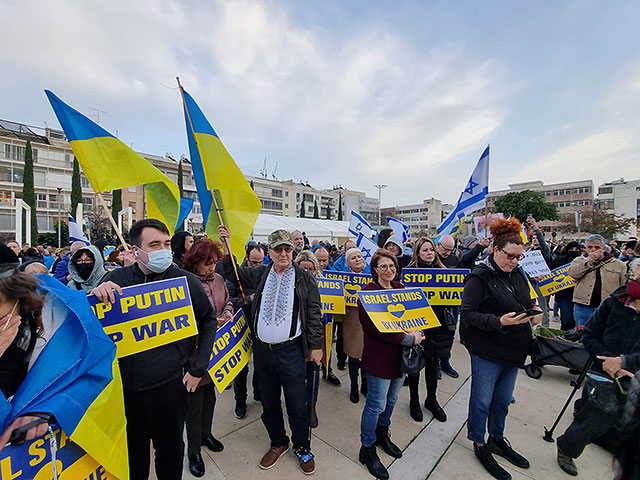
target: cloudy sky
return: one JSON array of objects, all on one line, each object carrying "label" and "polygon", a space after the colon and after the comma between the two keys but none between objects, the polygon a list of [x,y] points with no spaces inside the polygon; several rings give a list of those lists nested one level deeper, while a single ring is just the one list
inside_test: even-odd
[{"label": "cloudy sky", "polygon": [[378,196],[373,184],[386,183],[382,205],[417,203],[430,196],[454,203],[485,146],[491,144],[490,190],[502,189],[512,182],[540,179],[549,183],[593,178],[595,185],[618,178],[640,178],[640,58],[637,35],[640,25],[640,3],[632,1],[461,1],[457,2],[297,1],[59,1],[53,2],[0,0],[3,22],[1,39],[0,118],[34,125],[59,127],[42,90],[47,88],[90,117],[101,109],[100,124],[137,150],[162,155],[188,153],[176,75],[199,104],[244,173],[257,176],[266,156],[270,173],[276,165],[278,178],[308,181],[320,189],[339,184]]}]

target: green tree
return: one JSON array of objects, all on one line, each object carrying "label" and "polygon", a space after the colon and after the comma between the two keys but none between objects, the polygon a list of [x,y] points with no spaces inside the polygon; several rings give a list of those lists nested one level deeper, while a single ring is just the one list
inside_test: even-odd
[{"label": "green tree", "polygon": [[342,193],[341,191],[339,192],[338,207],[337,220],[340,221],[344,220],[343,219],[342,200]]},{"label": "green tree", "polygon": [[[38,235],[38,243],[41,244],[46,243],[49,245],[57,247],[58,243],[58,221],[57,216],[54,222],[54,232],[45,233]],[[61,245],[64,246],[69,244],[69,238],[68,223],[62,220],[61,225]]]},{"label": "green tree", "polygon": [[33,160],[31,142],[27,140],[25,151],[24,163],[23,186],[22,196],[24,202],[28,204],[31,208],[31,226],[26,226],[26,212],[22,212],[23,218],[23,225],[25,225],[25,240],[26,238],[26,228],[31,228],[31,234],[32,242],[37,242],[38,235],[36,203],[34,183]]},{"label": "green tree", "polygon": [[537,221],[548,220],[558,220],[559,218],[555,205],[545,202],[545,195],[539,192],[530,190],[522,190],[524,191],[511,192],[497,199],[494,208],[496,212],[501,212],[507,217],[512,216],[517,218],[523,223],[530,213]]},{"label": "green tree", "polygon": [[[590,233],[596,233],[601,235],[608,239],[613,239],[618,235],[622,236],[628,234],[628,230],[634,225],[634,220],[608,211],[594,207],[591,209],[586,209],[582,210],[581,221],[581,232]],[[572,215],[562,220],[559,230],[569,233],[577,233],[578,230],[575,224],[575,216]]]},{"label": "green tree", "polygon": [[315,219],[319,219],[319,212],[317,203],[317,199],[315,200],[314,201],[314,207],[313,218]]},{"label": "green tree", "polygon": [[[112,191],[113,198],[112,199],[112,206],[111,210],[112,212],[112,216],[116,223],[117,224],[118,213],[122,210],[122,193],[121,189]],[[115,234],[115,231],[112,232]]]},{"label": "green tree", "polygon": [[326,219],[329,220],[333,219],[332,218],[332,217],[331,202],[327,203]]},{"label": "green tree", "polygon": [[177,180],[177,184],[179,188],[180,196],[181,197],[183,197],[183,174],[182,159],[180,159],[178,167]]},{"label": "green tree", "polygon": [[305,212],[306,207],[304,197],[303,199],[300,206],[300,210],[299,217],[301,218],[305,218],[306,216],[306,210]]},{"label": "green tree", "polygon": [[73,169],[71,189],[71,214],[76,220],[79,224],[81,221],[81,219],[76,218],[77,205],[82,202],[82,192],[80,172],[78,160],[74,156],[73,163]]}]

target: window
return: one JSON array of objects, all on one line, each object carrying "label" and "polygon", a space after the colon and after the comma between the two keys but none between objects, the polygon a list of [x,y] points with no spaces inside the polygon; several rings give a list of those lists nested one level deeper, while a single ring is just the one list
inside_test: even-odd
[{"label": "window", "polygon": [[0,181],[5,182],[11,182],[12,177],[11,172],[11,168],[6,166],[0,166]]},{"label": "window", "polygon": [[553,195],[556,196],[560,195],[559,194],[559,191],[555,190],[557,191],[553,191]]},{"label": "window", "polygon": [[312,202],[314,201],[314,197],[313,194],[304,194],[303,197],[304,201],[307,202]]},{"label": "window", "polygon": [[289,196],[289,192],[287,191],[285,191],[285,197],[288,197]]},{"label": "window", "polygon": [[283,191],[280,189],[272,189],[271,191],[271,195],[272,197],[281,198],[283,197]]},{"label": "window", "polygon": [[37,196],[37,208],[46,208],[47,206],[47,195],[45,194],[38,193]]},{"label": "window", "polygon": [[88,206],[93,206],[94,200],[92,197],[82,197],[82,201],[83,205]]},{"label": "window", "polygon": [[612,194],[613,192],[613,187],[600,187],[598,191],[598,194]]},{"label": "window", "polygon": [[81,175],[81,182],[82,188],[91,188],[91,186],[87,178],[83,175]]},{"label": "window", "polygon": [[285,203],[285,208],[288,209],[289,208],[289,204],[287,203]]},{"label": "window", "polygon": [[0,203],[7,203],[11,204],[12,202],[12,197],[11,192],[7,191],[0,191]]},{"label": "window", "polygon": [[564,193],[565,195],[569,195],[571,194],[571,190],[569,189],[565,190]]},{"label": "window", "polygon": [[264,209],[275,210],[282,210],[282,202],[276,201],[266,200],[262,200],[262,205]]},{"label": "window", "polygon": [[296,193],[296,201],[299,201],[300,199],[300,193]]},{"label": "window", "polygon": [[128,191],[132,193],[136,193],[136,186],[131,186],[133,187],[128,187]]},{"label": "window", "polygon": [[136,202],[129,202],[129,206],[133,211],[134,214],[136,211]]},{"label": "window", "polygon": [[20,168],[13,168],[13,170],[12,179],[13,183],[23,183],[24,177],[24,170]]},{"label": "window", "polygon": [[34,170],[34,185],[37,186],[42,187],[46,186],[46,173],[43,171],[38,170]]},{"label": "window", "polygon": [[614,200],[612,199],[610,200],[600,200],[599,202],[599,206],[601,209],[608,210],[613,210],[614,208]]}]

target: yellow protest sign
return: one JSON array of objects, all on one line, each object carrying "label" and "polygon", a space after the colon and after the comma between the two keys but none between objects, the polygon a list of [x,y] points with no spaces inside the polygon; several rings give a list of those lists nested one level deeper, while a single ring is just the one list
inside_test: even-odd
[{"label": "yellow protest sign", "polygon": [[570,263],[557,268],[551,271],[551,275],[545,277],[538,282],[538,286],[542,294],[546,296],[553,294],[561,290],[572,287],[577,283],[575,279],[567,274],[568,270],[571,264]]},{"label": "yellow protest sign", "polygon": [[321,298],[322,310],[323,313],[338,314],[345,314],[344,282],[339,279],[331,279],[319,278],[317,283]]},{"label": "yellow protest sign", "polygon": [[430,305],[441,305],[452,306],[461,305],[462,299],[462,292],[464,288],[464,278],[469,273],[469,269],[443,269],[405,268],[402,272],[401,281],[405,287],[419,287],[424,290]]},{"label": "yellow protest sign", "polygon": [[196,335],[198,332],[186,278],[180,277],[123,288],[122,296],[115,292],[115,302],[105,304],[92,294],[86,297],[106,333],[116,344],[118,358],[141,352],[185,338]]},{"label": "yellow protest sign", "polygon": [[252,338],[250,334],[250,330],[242,309],[240,309],[235,315],[233,319],[218,329],[213,346],[208,369],[209,374],[221,394],[230,383],[244,367],[249,360],[252,354]]},{"label": "yellow protest sign", "polygon": [[322,275],[327,279],[339,279],[344,281],[344,287],[345,305],[354,307],[357,306],[357,292],[362,289],[362,287],[366,285],[372,281],[372,276],[369,274],[358,274],[350,272],[333,271],[325,270]]},{"label": "yellow protest sign", "polygon": [[424,292],[421,288],[415,287],[414,288],[368,291],[359,291],[358,296],[365,310],[380,332],[397,332],[426,329],[441,326],[429,303]]}]

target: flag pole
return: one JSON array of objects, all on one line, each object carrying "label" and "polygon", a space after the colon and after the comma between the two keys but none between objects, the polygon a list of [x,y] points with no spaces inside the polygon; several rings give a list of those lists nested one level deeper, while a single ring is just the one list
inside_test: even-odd
[{"label": "flag pole", "polygon": [[97,193],[96,195],[101,205],[106,212],[107,216],[121,243],[125,249],[125,251],[129,252],[129,248],[123,237],[121,232],[111,214],[101,194]]},{"label": "flag pole", "polygon": [[[229,237],[224,237],[223,241],[229,253],[231,262],[243,301],[246,305],[247,301],[239,276],[236,263],[234,260]],[[186,114],[191,132],[199,154],[201,159],[202,159],[199,143],[195,135],[195,132],[188,107],[187,107],[183,89],[178,76],[176,78],[183,102],[183,104]],[[211,191],[214,204],[220,225],[224,227],[224,224],[215,194],[215,189]]]},{"label": "flag pole", "polygon": [[[489,216],[488,207],[488,202],[485,196],[485,239],[489,240],[489,235],[488,214]],[[487,147],[489,150],[489,154],[488,156],[487,163],[489,163],[490,155],[490,145],[489,143]],[[488,189],[488,174],[487,176],[487,191]],[[488,166],[487,168],[487,173],[488,171]],[[487,192],[487,197],[488,195],[488,190]]]}]

